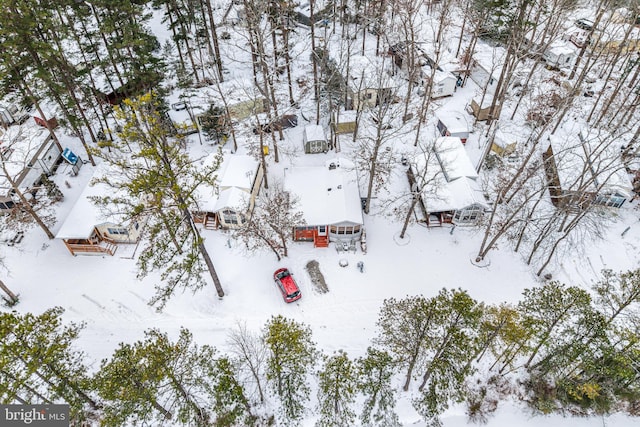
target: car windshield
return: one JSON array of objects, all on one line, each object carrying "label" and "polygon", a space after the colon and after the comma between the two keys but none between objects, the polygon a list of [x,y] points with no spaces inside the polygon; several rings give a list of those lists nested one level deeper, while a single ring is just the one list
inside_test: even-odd
[{"label": "car windshield", "polygon": [[287,295],[287,298],[294,298],[298,296],[300,292],[298,291],[296,291],[291,294]]},{"label": "car windshield", "polygon": [[290,275],[288,271],[284,271],[280,273],[279,273],[277,277],[280,279],[282,279],[289,276]]}]

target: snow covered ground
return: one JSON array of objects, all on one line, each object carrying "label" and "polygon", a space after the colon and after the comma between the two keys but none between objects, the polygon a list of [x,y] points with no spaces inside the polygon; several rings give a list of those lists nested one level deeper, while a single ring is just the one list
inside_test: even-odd
[{"label": "snow covered ground", "polygon": [[[473,298],[490,303],[518,300],[523,289],[537,285],[539,281],[518,255],[507,248],[491,252],[482,268],[472,263],[481,238],[481,231],[461,227],[428,229],[419,225],[411,226],[405,239],[399,239],[400,224],[380,215],[365,216],[368,252],[338,253],[334,248],[316,249],[309,243],[295,243],[288,258],[279,263],[271,252],[248,254],[242,244],[223,231],[202,230],[226,293],[225,299],[219,300],[212,285],[193,295],[188,292],[174,297],[161,314],[147,304],[157,277],[136,280],[135,246],[121,246],[114,256],[72,256],[58,239],[49,241],[39,229],[32,229],[18,246],[2,247],[5,265],[9,268],[6,284],[21,296],[18,311],[38,313],[55,305],[66,308],[65,320],[86,323],[80,343],[94,364],[109,356],[119,342],[130,342],[142,337],[144,329],[157,328],[176,336],[180,326],[190,329],[198,342],[210,344],[224,351],[228,332],[240,321],[257,332],[272,315],[281,314],[311,326],[318,347],[328,354],[343,348],[352,358],[363,355],[373,336],[379,307],[385,298],[421,294],[433,297],[442,287],[467,289]],[[588,285],[602,268],[621,270],[638,267],[637,249],[640,244],[640,227],[634,203],[623,208],[606,241],[586,246],[584,253],[569,254],[553,269],[554,277],[567,283]],[[488,424],[498,426],[522,425],[527,426],[570,424],[588,427],[605,423],[618,426],[633,426],[633,420],[618,416],[607,420],[563,419],[559,417],[531,418],[521,405],[506,404]],[[93,172],[91,165],[84,165],[78,177],[70,177],[64,165],[55,177],[66,195],[59,208],[59,218],[64,218]],[[282,265],[292,269],[304,297],[294,304],[285,304],[271,278],[272,272]],[[316,293],[304,267],[309,260],[317,260],[330,290],[327,294]],[[410,394],[400,394],[399,412],[408,426],[420,421],[410,405]],[[463,408],[454,408],[443,418],[447,427],[466,425]],[[284,144],[300,145],[301,126],[288,131]],[[269,169],[273,176],[284,172],[284,163]],[[364,263],[364,273],[355,266],[360,260]],[[339,260],[348,260],[348,266],[340,267]],[[319,154],[313,161],[321,161],[325,155]],[[190,144],[201,150],[194,139]]]},{"label": "snow covered ground", "polygon": [[[250,330],[258,331],[272,315],[281,314],[309,325],[319,348],[326,354],[342,348],[353,358],[363,355],[376,331],[375,322],[384,298],[422,294],[430,298],[443,288],[464,288],[476,299],[490,303],[517,302],[523,289],[539,285],[540,280],[518,254],[505,245],[491,252],[482,267],[473,263],[483,232],[472,228],[428,228],[412,224],[405,239],[398,238],[402,224],[378,213],[374,202],[373,215],[365,215],[368,253],[338,253],[333,246],[317,250],[309,243],[293,243],[288,258],[279,263],[271,252],[247,253],[243,244],[230,238],[227,232],[206,230],[202,232],[226,293],[225,299],[219,300],[212,285],[194,294],[188,292],[174,296],[162,313],[147,304],[153,293],[158,276],[136,279],[135,246],[120,246],[114,256],[72,256],[60,240],[50,240],[38,229],[32,229],[18,246],[0,246],[8,272],[4,283],[21,296],[16,311],[39,313],[54,306],[65,307],[64,320],[85,323],[80,344],[96,368],[102,358],[107,358],[120,342],[131,342],[141,338],[145,329],[158,328],[175,337],[180,327],[189,328],[198,343],[213,345],[224,352],[228,332],[239,323],[245,323]],[[640,227],[637,203],[627,203],[610,228],[606,241],[584,242],[584,247],[563,255],[562,260],[551,268],[555,280],[587,287],[603,268],[625,270],[639,268]],[[488,426],[560,427],[568,424],[579,427],[613,426],[628,427],[637,425],[637,420],[621,416],[585,419],[567,419],[559,416],[533,417],[521,403],[504,402]],[[284,176],[286,166],[305,164],[322,164],[332,154],[302,155],[302,120],[298,127],[285,131],[282,162],[276,165],[270,160],[269,176]],[[70,168],[63,164],[55,178],[66,197],[58,207],[58,223],[52,228],[55,235],[95,169],[86,164],[76,178],[69,175]],[[272,272],[283,265],[294,273],[303,295],[302,300],[285,305],[271,278]],[[462,111],[478,88],[471,82],[452,97],[437,101],[444,108]],[[411,406],[411,393],[399,393],[398,411],[405,426],[424,426]],[[330,290],[326,295],[316,292],[304,267],[309,260],[317,260]],[[443,416],[444,426],[449,427],[468,425],[463,407],[454,407]],[[480,134],[475,132],[465,146],[473,161],[477,162],[483,149]],[[390,184],[397,189],[406,184],[399,160]],[[213,151],[214,147],[191,136],[189,147],[198,152]],[[63,143],[82,155],[78,142],[62,134]],[[399,152],[412,150],[411,142],[404,140],[398,148]],[[250,129],[246,127],[240,131],[241,138],[251,138]],[[306,425],[313,426],[313,415],[309,414]],[[358,262],[364,262],[363,273],[356,267]],[[339,265],[341,259],[349,262],[345,268]]]}]

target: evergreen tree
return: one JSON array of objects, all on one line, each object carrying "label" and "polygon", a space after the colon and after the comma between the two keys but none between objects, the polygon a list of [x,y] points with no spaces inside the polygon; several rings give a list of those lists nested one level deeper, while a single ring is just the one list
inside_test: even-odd
[{"label": "evergreen tree", "polygon": [[71,324],[63,325],[61,319],[63,308],[53,308],[39,315],[10,313],[0,313],[0,400],[4,403],[38,404],[43,403],[66,403],[70,405],[71,421],[78,423],[93,417],[92,413],[100,409],[101,405],[91,394],[84,354],[75,348],[82,325]]},{"label": "evergreen tree", "polygon": [[441,424],[437,417],[448,407],[450,401],[463,401],[465,389],[464,384],[466,379],[473,371],[472,362],[478,353],[479,343],[478,331],[483,312],[483,307],[463,290],[450,290],[442,289],[434,299],[432,329],[428,340],[424,342],[426,356],[424,366],[424,372],[419,389],[423,394],[414,400],[414,406],[423,417],[435,424]]},{"label": "evergreen tree", "polygon": [[191,211],[197,204],[195,190],[200,184],[215,185],[215,174],[222,157],[217,155],[207,167],[198,167],[183,149],[181,136],[169,137],[171,131],[161,110],[163,106],[151,92],[134,100],[125,99],[123,108],[116,108],[116,117],[122,125],[122,131],[117,134],[117,140],[107,144],[108,150],[101,150],[98,154],[116,170],[118,175],[107,176],[99,180],[123,193],[125,197],[104,197],[96,200],[105,207],[114,206],[131,218],[141,218],[146,224],[146,245],[138,258],[139,276],[143,277],[156,270],[161,270],[162,284],[157,286],[157,293],[152,302],[162,308],[178,286],[196,291],[200,289],[207,283],[202,276],[207,269],[220,297],[225,295],[201,235],[195,223]]},{"label": "evergreen tree", "polygon": [[225,397],[234,396],[238,393],[237,389],[227,389],[229,382],[226,371],[221,373],[219,364],[225,362],[214,362],[215,350],[207,345],[199,346],[193,342],[192,334],[185,329],[181,329],[178,341],[172,342],[167,335],[157,330],[146,331],[144,340],[129,344],[122,343],[109,360],[103,360],[99,371],[95,378],[95,386],[99,393],[107,403],[104,411],[103,426],[119,426],[128,423],[141,423],[162,424],[170,419],[173,425],[204,426],[210,425],[211,415],[208,404],[213,401],[215,409],[221,411],[221,418],[227,417],[235,401],[231,400],[220,406],[220,383],[224,384]]},{"label": "evergreen tree", "polygon": [[310,394],[310,389],[307,378],[315,363],[316,353],[315,343],[311,340],[311,331],[309,327],[279,315],[271,318],[267,323],[263,334],[263,338],[268,350],[266,373],[267,379],[271,384],[280,401],[281,422],[286,425],[295,425],[299,423],[306,411],[306,404],[309,400]]},{"label": "evergreen tree", "polygon": [[341,350],[330,357],[325,357],[325,361],[323,369],[318,373],[319,383],[318,398],[319,402],[318,406],[319,416],[316,426],[321,427],[337,427],[353,425],[356,418],[356,414],[352,407],[356,397],[358,379],[356,366],[344,351]]},{"label": "evergreen tree", "polygon": [[428,300],[421,296],[416,296],[398,300],[392,298],[384,300],[377,322],[379,330],[378,335],[374,341],[393,356],[395,362],[401,367],[406,369],[405,380],[403,389],[407,391],[417,364],[423,359],[425,342],[429,339],[434,315],[433,309],[435,302],[432,298]]},{"label": "evergreen tree", "polygon": [[360,417],[361,422],[365,426],[377,426],[396,427],[400,426],[399,418],[395,412],[396,399],[394,390],[391,385],[392,376],[396,373],[394,360],[388,353],[369,347],[366,356],[357,360],[358,376],[358,390],[363,394],[365,398]]},{"label": "evergreen tree", "polygon": [[227,120],[224,108],[219,107],[212,104],[200,117],[200,122],[203,132],[209,139],[217,141],[219,143],[224,143],[228,137],[230,125]]}]

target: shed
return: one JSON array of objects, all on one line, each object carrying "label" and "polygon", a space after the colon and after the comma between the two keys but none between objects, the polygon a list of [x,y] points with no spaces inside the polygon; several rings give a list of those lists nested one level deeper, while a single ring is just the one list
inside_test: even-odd
[{"label": "shed", "polygon": [[499,128],[495,133],[492,141],[491,150],[493,152],[500,156],[512,154],[515,150],[517,146],[517,139],[514,135],[501,131]]},{"label": "shed", "polygon": [[326,153],[328,150],[328,145],[323,128],[319,125],[308,125],[304,127],[303,136],[304,152],[308,154],[319,153]]},{"label": "shed", "polygon": [[439,111],[435,114],[438,120],[437,124],[437,128],[441,136],[448,136],[460,138],[462,144],[465,144],[470,134],[470,128],[467,119],[463,113],[452,111]]},{"label": "shed", "polygon": [[338,135],[351,133],[352,134],[356,131],[357,123],[357,113],[353,109],[348,111],[340,111],[339,114],[332,114],[330,126],[331,124],[334,133]]},{"label": "shed", "polygon": [[572,45],[562,41],[558,41],[550,45],[545,51],[542,57],[549,67],[558,68],[569,67],[573,65],[576,57],[576,52]]},{"label": "shed", "polygon": [[492,111],[491,107],[492,101],[492,96],[489,97],[485,97],[480,106],[480,101],[476,101],[475,99],[472,99],[470,106],[472,114],[476,117],[478,121],[483,121],[488,120],[490,117],[494,119],[498,119],[501,110],[498,102],[494,107]]},{"label": "shed", "polygon": [[437,98],[449,96],[453,95],[456,89],[457,79],[451,72],[437,70],[435,74],[432,89],[431,98]]}]

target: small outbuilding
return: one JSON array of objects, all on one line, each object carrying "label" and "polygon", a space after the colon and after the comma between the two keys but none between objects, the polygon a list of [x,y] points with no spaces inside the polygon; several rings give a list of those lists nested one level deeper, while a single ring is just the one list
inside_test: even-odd
[{"label": "small outbuilding", "polygon": [[515,136],[511,134],[506,133],[498,129],[495,133],[493,138],[491,147],[491,151],[500,156],[507,156],[513,153],[517,146],[517,140]]},{"label": "small outbuilding", "polygon": [[303,136],[304,152],[307,154],[322,153],[326,153],[329,149],[327,140],[322,126],[318,125],[306,125],[303,132]]},{"label": "small outbuilding", "polygon": [[555,42],[546,49],[542,57],[548,66],[554,68],[560,68],[572,66],[576,58],[576,50],[569,44],[565,42]]},{"label": "small outbuilding", "polygon": [[492,97],[485,97],[485,100],[477,101],[473,98],[470,105],[470,113],[479,121],[484,121],[490,118],[496,119],[498,118],[501,110],[498,102],[493,108],[491,108],[492,102]]},{"label": "small outbuilding", "polygon": [[464,145],[469,137],[470,131],[468,120],[462,113],[453,111],[440,111],[435,114],[438,120],[437,125],[437,129],[441,136],[449,137],[455,137],[459,138]]}]

